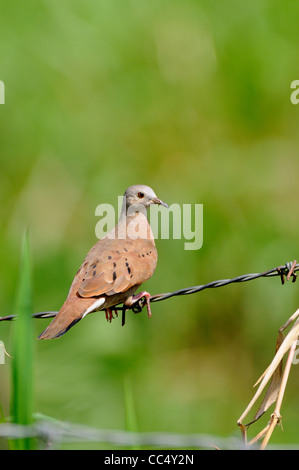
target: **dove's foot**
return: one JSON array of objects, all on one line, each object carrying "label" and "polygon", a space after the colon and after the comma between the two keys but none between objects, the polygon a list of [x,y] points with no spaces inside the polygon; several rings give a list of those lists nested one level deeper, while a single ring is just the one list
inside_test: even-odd
[{"label": "dove's foot", "polygon": [[118,314],[117,310],[111,310],[113,309],[110,308],[106,308],[105,312],[106,320],[111,323],[112,319],[116,318],[113,315],[113,311],[114,311],[115,315],[118,316]]},{"label": "dove's foot", "polygon": [[132,304],[143,298],[145,299],[146,307],[147,305],[148,318],[151,318],[151,314],[150,301],[151,296],[148,292],[144,291],[142,291],[142,292],[138,294],[133,296],[132,299]]}]

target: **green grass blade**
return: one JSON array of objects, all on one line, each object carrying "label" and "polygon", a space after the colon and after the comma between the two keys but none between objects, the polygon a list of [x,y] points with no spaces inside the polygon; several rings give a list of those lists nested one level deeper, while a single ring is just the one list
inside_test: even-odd
[{"label": "green grass blade", "polygon": [[[125,430],[130,432],[137,433],[138,431],[136,412],[133,393],[132,389],[131,382],[127,376],[124,380],[124,387],[125,409]],[[129,448],[137,450],[140,449],[140,446],[136,445]]]},{"label": "green grass blade", "polygon": [[[33,321],[31,316],[33,312],[32,301],[31,272],[30,254],[28,234],[26,230],[23,240],[20,271],[17,294],[15,311],[17,318],[14,325],[13,340],[12,382],[11,411],[13,422],[18,424],[29,425],[32,423],[33,417]],[[14,440],[14,448],[19,449],[30,449],[33,445],[33,439],[22,439]]]}]

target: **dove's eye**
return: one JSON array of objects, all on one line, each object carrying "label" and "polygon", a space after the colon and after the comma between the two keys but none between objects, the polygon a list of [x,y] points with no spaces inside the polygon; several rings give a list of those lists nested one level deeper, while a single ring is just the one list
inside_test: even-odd
[{"label": "dove's eye", "polygon": [[142,192],[138,192],[138,198],[140,198],[140,199],[144,197],[144,193]]}]

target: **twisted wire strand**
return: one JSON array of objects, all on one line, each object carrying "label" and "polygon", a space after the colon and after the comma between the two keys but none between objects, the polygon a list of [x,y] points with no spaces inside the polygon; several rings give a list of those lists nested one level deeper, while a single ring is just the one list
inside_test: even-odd
[{"label": "twisted wire strand", "polygon": [[[241,275],[231,279],[225,279],[213,281],[206,284],[180,289],[176,291],[168,293],[157,294],[150,297],[150,302],[156,302],[168,299],[175,296],[194,294],[208,288],[213,288],[222,287],[234,283],[245,282],[260,278],[280,276],[282,284],[284,284],[285,280],[289,280],[292,276],[292,282],[295,282],[297,277],[296,273],[299,269],[299,263],[296,261],[286,263],[280,266],[261,273],[254,273]],[[113,310],[118,311],[122,311],[124,316],[125,311],[132,309],[135,314],[141,312],[144,305],[144,300],[140,299],[130,307],[125,306],[113,307]],[[47,311],[43,312],[39,312],[32,315],[35,318],[51,318],[56,316],[58,312],[56,311]],[[0,318],[0,321],[9,321],[15,319],[18,315],[8,315]]]},{"label": "twisted wire strand", "polygon": [[269,277],[280,276],[283,284],[284,282],[284,276],[289,277],[293,276],[293,283],[296,279],[296,275],[295,272],[299,270],[299,264],[293,262],[289,262],[284,265],[261,273],[256,273],[241,275],[231,279],[226,279],[214,281],[206,284],[182,289],[169,293],[155,295],[150,298],[150,301],[153,302],[164,300],[174,296],[181,295],[186,295],[193,294],[208,288],[213,288],[225,286],[234,283],[251,281],[252,280],[263,277]]}]

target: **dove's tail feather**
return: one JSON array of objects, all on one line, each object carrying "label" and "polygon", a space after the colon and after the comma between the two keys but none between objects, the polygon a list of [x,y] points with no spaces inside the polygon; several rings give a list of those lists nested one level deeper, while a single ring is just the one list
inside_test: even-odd
[{"label": "dove's tail feather", "polygon": [[51,322],[49,326],[39,335],[38,339],[52,339],[61,337],[63,335],[73,326],[79,321],[80,321],[82,317],[77,317],[79,318],[76,318],[68,324],[66,325],[61,325],[61,327],[55,324],[55,319]]},{"label": "dove's tail feather", "polygon": [[64,334],[82,318],[83,312],[76,315],[75,312],[71,311],[71,307],[64,308],[62,307],[57,315],[43,332],[39,335],[38,339],[52,339],[60,337]]},{"label": "dove's tail feather", "polygon": [[88,299],[79,299],[78,296],[75,303],[72,298],[68,298],[56,316],[45,330],[39,335],[38,339],[52,339],[60,337],[64,334],[86,315],[98,309],[104,304],[105,300],[104,298],[96,299],[92,298]]}]

